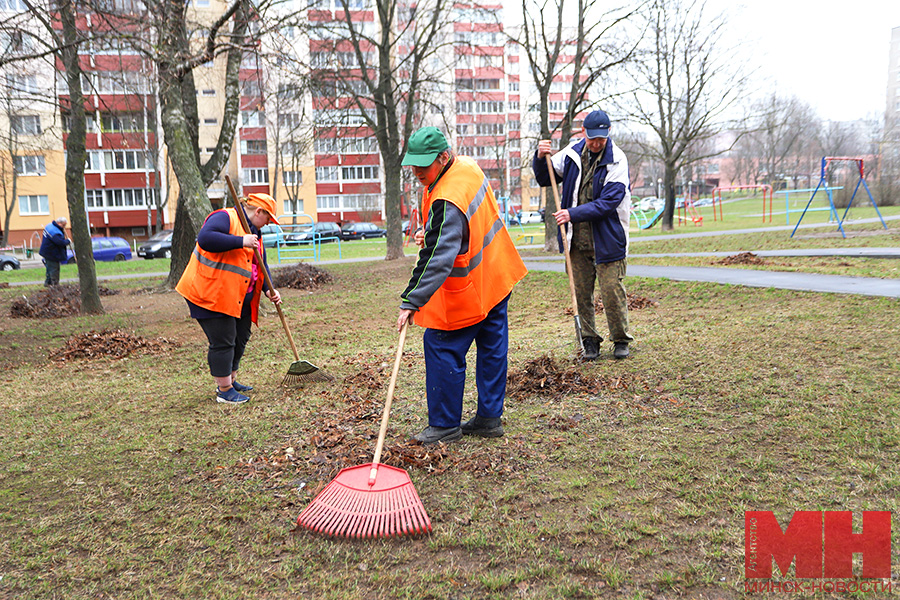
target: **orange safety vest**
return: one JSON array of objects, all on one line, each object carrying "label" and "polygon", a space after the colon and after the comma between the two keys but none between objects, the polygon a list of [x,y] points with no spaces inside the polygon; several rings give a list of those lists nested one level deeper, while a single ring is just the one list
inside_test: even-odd
[{"label": "orange safety vest", "polygon": [[[190,260],[175,290],[188,300],[202,308],[240,318],[242,307],[249,285],[252,274],[254,254],[252,249],[243,247],[223,252],[208,252],[196,244]],[[259,301],[263,285],[263,278],[261,272],[257,277],[252,298],[251,311],[252,322],[257,323]],[[242,237],[245,233],[234,208],[226,208],[230,218],[229,234]],[[259,248],[262,252],[261,238]],[[265,268],[264,264],[259,266],[260,269]]]},{"label": "orange safety vest", "polygon": [[442,285],[415,316],[416,323],[424,327],[445,330],[456,330],[478,323],[510,293],[515,284],[527,275],[527,269],[517,251],[505,226],[500,218],[497,203],[487,177],[473,159],[457,155],[451,165],[430,191],[427,187],[423,195],[423,214],[430,214],[431,203],[437,199],[452,202],[467,218],[469,230],[469,246],[467,251],[457,256],[450,274]]}]

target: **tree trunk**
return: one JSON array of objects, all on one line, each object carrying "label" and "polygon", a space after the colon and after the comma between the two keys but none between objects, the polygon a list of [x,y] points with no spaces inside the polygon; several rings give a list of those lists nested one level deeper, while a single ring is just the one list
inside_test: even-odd
[{"label": "tree trunk", "polygon": [[81,313],[86,314],[100,314],[104,312],[100,299],[89,229],[85,206],[84,168],[86,159],[86,124],[79,58],[79,46],[74,3],[70,0],[62,0],[58,5],[65,44],[60,50],[60,57],[66,70],[66,78],[70,98],[69,133],[66,145],[66,162],[65,179],[69,217],[77,260],[81,301]]},{"label": "tree trunk", "polygon": [[670,231],[674,229],[675,194],[675,188],[677,171],[674,165],[666,163],[664,175],[665,205],[661,223],[661,230],[666,231]]},{"label": "tree trunk", "polygon": [[183,109],[180,86],[175,78],[166,67],[160,66],[160,82],[161,116],[164,135],[175,176],[179,184],[179,192],[177,201],[172,244],[172,258],[166,286],[172,288],[176,285],[188,263],[199,231],[212,209],[194,152],[194,146]]},{"label": "tree trunk", "polygon": [[385,172],[385,214],[387,227],[386,260],[395,260],[403,257],[403,235],[400,224],[401,220],[402,185],[401,178],[401,158],[399,152],[382,154]]}]

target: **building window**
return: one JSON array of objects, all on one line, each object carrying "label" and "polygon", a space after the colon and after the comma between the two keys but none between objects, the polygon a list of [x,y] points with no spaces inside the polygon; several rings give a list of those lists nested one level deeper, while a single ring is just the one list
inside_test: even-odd
[{"label": "building window", "polygon": [[10,125],[13,132],[18,134],[33,135],[37,135],[41,133],[40,117],[37,115],[12,115],[10,118]]},{"label": "building window", "polygon": [[509,81],[508,84],[508,90],[512,92],[513,91],[519,91],[519,82],[517,81]]},{"label": "building window", "polygon": [[304,212],[304,203],[303,199],[298,199],[294,200],[288,199],[283,200],[284,214],[298,214]]},{"label": "building window", "polygon": [[27,10],[27,7],[23,0],[0,0],[0,11],[5,12],[7,11],[19,13]]},{"label": "building window", "polygon": [[248,96],[257,97],[261,95],[259,82],[255,80],[243,80],[241,83],[241,96]]},{"label": "building window", "polygon": [[113,114],[105,113],[100,115],[100,121],[101,131],[107,133],[118,132],[144,131],[144,116],[140,113],[131,113]]},{"label": "building window", "polygon": [[338,181],[338,166],[324,166],[322,167],[316,167],[316,181]]},{"label": "building window", "polygon": [[14,156],[14,166],[16,174],[20,176],[41,176],[46,174],[45,163],[45,159],[43,155],[29,155],[25,156]]},{"label": "building window", "polygon": [[278,113],[278,126],[282,128],[296,128],[300,123],[300,117],[299,113]]},{"label": "building window", "polygon": [[504,123],[480,123],[476,125],[476,135],[504,135]]},{"label": "building window", "polygon": [[154,206],[154,192],[152,189],[140,188],[132,189],[101,189],[85,190],[85,205],[90,209],[107,209],[111,208],[132,209],[138,207]]},{"label": "building window", "polygon": [[261,155],[267,153],[267,149],[266,140],[241,140],[240,144],[241,146],[241,153],[249,155]]},{"label": "building window", "polygon": [[319,210],[340,209],[340,196],[336,195],[317,195],[317,209]]},{"label": "building window", "polygon": [[19,203],[19,213],[21,216],[32,215],[49,215],[49,204],[47,195],[21,195],[18,197]]},{"label": "building window", "polygon": [[379,176],[379,166],[375,165],[368,166],[358,165],[360,166],[342,167],[341,170],[342,180],[346,181],[359,180],[367,181],[378,180]]},{"label": "building window", "polygon": [[241,114],[243,127],[265,127],[265,112],[261,111],[242,111]]},{"label": "building window", "polygon": [[282,171],[282,181],[285,186],[296,185],[302,185],[302,171]]},{"label": "building window", "polygon": [[248,168],[243,170],[243,183],[246,185],[253,185],[268,184],[269,181],[268,168]]},{"label": "building window", "polygon": [[508,106],[510,111],[519,111],[520,109],[520,103],[517,99],[516,101],[510,101],[508,102]]},{"label": "building window", "polygon": [[21,95],[38,93],[37,79],[35,75],[27,74],[9,74],[6,76],[8,89],[12,95],[16,96]]}]

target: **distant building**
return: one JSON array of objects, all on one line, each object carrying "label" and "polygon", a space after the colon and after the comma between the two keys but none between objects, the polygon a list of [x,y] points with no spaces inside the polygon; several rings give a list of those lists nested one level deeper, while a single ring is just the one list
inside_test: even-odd
[{"label": "distant building", "polygon": [[900,26],[892,29],[889,57],[887,84],[887,95],[885,115],[885,140],[891,144],[894,155],[900,152],[900,107]]}]

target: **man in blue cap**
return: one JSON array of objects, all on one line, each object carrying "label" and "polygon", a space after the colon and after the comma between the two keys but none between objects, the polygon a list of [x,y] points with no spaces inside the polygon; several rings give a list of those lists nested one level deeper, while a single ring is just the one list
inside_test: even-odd
[{"label": "man in blue cap", "polygon": [[[552,185],[545,156],[550,155],[556,176],[562,178],[561,206],[553,215],[560,227],[570,222],[570,250],[577,305],[583,332],[584,360],[595,360],[599,355],[599,344],[602,340],[595,326],[593,298],[595,279],[599,282],[600,292],[616,359],[623,359],[630,355],[629,346],[633,339],[629,332],[626,292],[622,280],[626,274],[630,209],[630,187],[627,158],[609,136],[611,126],[609,118],[603,110],[595,110],[585,117],[582,128],[583,139],[577,139],[559,152],[552,154],[550,139],[540,141],[532,163],[535,178],[542,187]],[[561,228],[558,239],[562,251]]]},{"label": "man in blue cap", "polygon": [[[453,154],[443,133],[435,127],[425,127],[411,134],[402,164],[410,167],[424,188],[421,213],[427,216],[423,231],[416,232],[416,241],[421,249],[409,283],[401,295],[398,330],[412,322],[426,328],[423,338],[426,372],[426,389],[429,425],[413,439],[426,444],[455,441],[463,435],[498,437],[504,435],[501,419],[506,391],[508,336],[507,306],[511,290],[527,271],[500,217],[497,203],[487,177],[473,159]],[[461,422],[466,371],[466,354],[474,341],[476,348],[476,384],[478,395],[476,413],[469,421]]]}]

